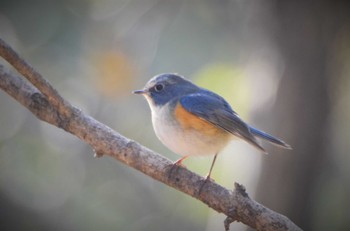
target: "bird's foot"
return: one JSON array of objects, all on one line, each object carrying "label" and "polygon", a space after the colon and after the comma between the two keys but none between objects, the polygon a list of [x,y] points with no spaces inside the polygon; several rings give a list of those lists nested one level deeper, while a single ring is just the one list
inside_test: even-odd
[{"label": "bird's foot", "polygon": [[178,170],[180,166],[181,167],[185,168],[187,167],[183,165],[182,162],[183,161],[189,156],[185,156],[181,158],[172,164],[171,169],[170,167],[168,178],[172,178],[171,177],[175,169]]},{"label": "bird's foot", "polygon": [[202,194],[203,189],[207,182],[215,182],[210,176],[210,174],[207,174],[205,177],[205,179],[201,185],[198,192],[198,196],[200,196],[201,192]]}]

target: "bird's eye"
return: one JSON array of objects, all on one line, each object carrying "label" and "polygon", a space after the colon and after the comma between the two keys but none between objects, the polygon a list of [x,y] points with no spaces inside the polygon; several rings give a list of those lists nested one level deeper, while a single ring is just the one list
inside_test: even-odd
[{"label": "bird's eye", "polygon": [[158,92],[162,91],[164,87],[162,84],[158,84],[156,85],[155,86],[155,90]]}]

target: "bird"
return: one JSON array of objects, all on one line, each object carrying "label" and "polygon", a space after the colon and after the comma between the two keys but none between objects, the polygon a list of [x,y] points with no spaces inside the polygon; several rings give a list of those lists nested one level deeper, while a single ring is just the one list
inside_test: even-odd
[{"label": "bird", "polygon": [[209,180],[218,154],[231,140],[240,139],[245,141],[263,153],[268,153],[260,144],[257,138],[264,140],[279,147],[291,150],[291,146],[279,139],[244,122],[223,97],[211,91],[198,86],[184,77],[174,73],[164,73],[155,76],[148,81],[142,89],[133,91],[134,94],[140,94],[145,97],[151,110],[153,127],[156,135],[163,144],[172,151],[182,156],[182,157],[172,164],[178,166],[186,159],[191,156],[214,156],[209,172],[205,178]]}]

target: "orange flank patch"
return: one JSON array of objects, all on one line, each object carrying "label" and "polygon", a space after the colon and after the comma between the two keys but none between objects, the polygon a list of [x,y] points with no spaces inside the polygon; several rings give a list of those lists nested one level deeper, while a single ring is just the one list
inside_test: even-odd
[{"label": "orange flank patch", "polygon": [[190,130],[192,129],[200,132],[206,135],[212,136],[217,135],[224,133],[226,133],[225,131],[209,122],[204,119],[197,116],[189,112],[179,103],[178,103],[175,108],[175,116],[177,120],[181,126],[184,130]]}]

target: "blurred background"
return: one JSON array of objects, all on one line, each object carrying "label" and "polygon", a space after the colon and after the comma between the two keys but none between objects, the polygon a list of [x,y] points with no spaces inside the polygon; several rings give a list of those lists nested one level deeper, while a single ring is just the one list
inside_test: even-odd
[{"label": "blurred background", "polygon": [[[292,144],[293,150],[282,150],[268,144],[263,144],[271,155],[263,155],[244,142],[233,142],[219,156],[212,175],[216,182],[228,188],[233,188],[234,181],[244,184],[251,197],[266,206],[287,216],[304,230],[350,230],[350,154],[350,9],[347,1],[265,1],[221,0],[217,1],[127,0],[0,0],[0,37],[6,41],[45,77],[68,101],[122,134],[174,160],[180,158],[164,147],[157,139],[152,129],[150,111],[146,102],[142,97],[130,94],[132,90],[139,89],[154,75],[165,72],[175,72],[185,76],[198,84],[224,96],[244,120]],[[203,204],[156,181],[108,157],[94,159],[91,148],[75,137],[37,119],[5,93],[0,90],[0,230],[223,230],[224,216],[213,211]],[[202,175],[207,174],[212,158],[188,158],[185,163],[190,170]],[[246,225],[231,224],[231,230],[247,230]]]}]

